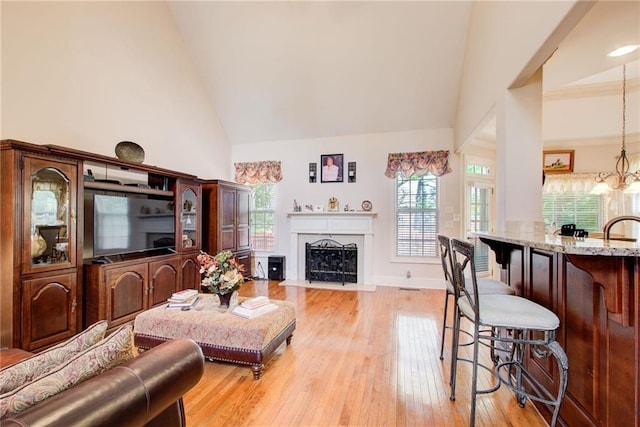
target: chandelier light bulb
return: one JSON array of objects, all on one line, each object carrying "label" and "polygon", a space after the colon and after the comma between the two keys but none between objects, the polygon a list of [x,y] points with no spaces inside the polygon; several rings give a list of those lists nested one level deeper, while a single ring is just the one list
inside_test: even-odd
[{"label": "chandelier light bulb", "polygon": [[629,194],[635,194],[640,193],[640,179],[636,178],[624,191],[624,193]]},{"label": "chandelier light bulb", "polygon": [[611,189],[608,184],[605,181],[601,181],[596,184],[590,192],[590,194],[601,195],[601,194],[605,194],[611,191]]}]

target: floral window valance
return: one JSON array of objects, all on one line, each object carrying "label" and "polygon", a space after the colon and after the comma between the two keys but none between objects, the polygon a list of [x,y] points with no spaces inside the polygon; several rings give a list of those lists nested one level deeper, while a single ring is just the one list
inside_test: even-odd
[{"label": "floral window valance", "polygon": [[390,153],[388,156],[387,168],[385,174],[388,177],[393,179],[399,174],[407,178],[414,174],[420,176],[424,175],[430,172],[436,176],[441,176],[451,172],[448,160],[449,150],[440,150],[438,151],[410,152],[404,153]]},{"label": "floral window valance", "polygon": [[250,183],[276,183],[282,180],[281,163],[280,161],[259,161],[257,162],[250,162],[234,163],[235,171],[235,181],[241,184]]}]

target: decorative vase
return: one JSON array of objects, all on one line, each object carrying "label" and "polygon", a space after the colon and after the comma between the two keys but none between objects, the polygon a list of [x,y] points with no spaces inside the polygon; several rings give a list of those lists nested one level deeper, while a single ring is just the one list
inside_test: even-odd
[{"label": "decorative vase", "polygon": [[47,243],[43,237],[38,231],[32,237],[32,243],[31,254],[32,258],[37,258],[41,256],[45,251],[47,247]]},{"label": "decorative vase", "polygon": [[220,307],[223,308],[229,308],[231,299],[233,292],[230,292],[226,294],[218,294],[218,295],[220,302]]}]

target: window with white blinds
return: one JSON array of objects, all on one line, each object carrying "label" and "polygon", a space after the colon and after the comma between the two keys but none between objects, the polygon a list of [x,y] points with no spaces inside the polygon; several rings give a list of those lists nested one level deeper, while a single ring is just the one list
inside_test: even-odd
[{"label": "window with white blinds", "polygon": [[436,236],[438,228],[438,201],[437,178],[430,173],[422,176],[413,175],[407,179],[400,174],[396,178],[396,195],[395,199],[396,225],[396,257],[436,257]]},{"label": "window with white blinds", "polygon": [[[470,184],[468,196],[468,227],[469,231],[476,232],[480,231],[485,232],[490,231],[490,215],[492,191],[492,187],[471,185]],[[475,245],[474,258],[475,266],[477,274],[489,272],[489,249],[487,245],[483,243],[478,239],[474,239],[474,247]]]},{"label": "window with white blinds", "polygon": [[252,203],[250,215],[250,234],[251,246],[254,251],[274,251],[276,234],[275,231],[276,206],[276,184],[269,184],[257,183],[249,185],[252,189]]},{"label": "window with white blinds", "polygon": [[590,232],[602,231],[604,214],[601,202],[601,196],[582,192],[565,192],[563,193],[543,193],[542,198],[542,211],[543,219],[546,225],[550,225],[555,222],[557,228],[564,224],[575,224],[577,228],[586,230]]}]

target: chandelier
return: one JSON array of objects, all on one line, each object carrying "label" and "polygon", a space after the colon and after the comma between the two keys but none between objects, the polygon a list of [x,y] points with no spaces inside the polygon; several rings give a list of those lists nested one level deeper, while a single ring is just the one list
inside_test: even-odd
[{"label": "chandelier", "polygon": [[[615,172],[599,172],[595,178],[596,184],[590,194],[604,194],[612,190],[624,190],[625,193],[640,193],[640,171],[633,172],[629,172],[630,164],[626,154],[626,143],[625,139],[626,133],[626,64],[623,64],[622,97],[622,141],[621,152],[615,166]],[[612,185],[606,181],[611,177]],[[628,178],[632,178],[631,184],[628,184]]]}]

